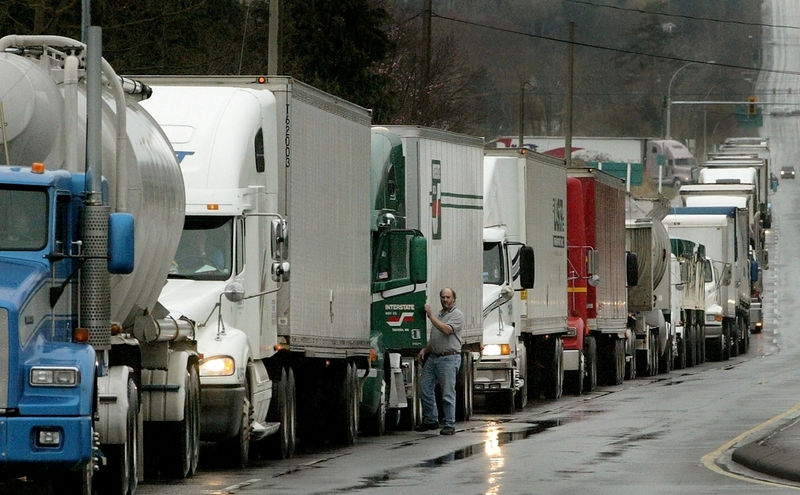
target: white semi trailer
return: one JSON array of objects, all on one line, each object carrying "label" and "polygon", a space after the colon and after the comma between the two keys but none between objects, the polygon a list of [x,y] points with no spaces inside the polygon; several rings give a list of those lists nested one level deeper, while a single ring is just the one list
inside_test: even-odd
[{"label": "white semi trailer", "polygon": [[386,126],[387,131],[401,137],[406,171],[406,228],[419,230],[427,240],[427,270],[428,302],[436,312],[440,307],[439,290],[444,287],[452,287],[457,293],[456,305],[464,313],[465,325],[461,333],[462,347],[462,363],[457,378],[456,416],[458,420],[469,419],[473,409],[473,371],[482,343],[483,329],[481,309],[482,295],[481,273],[482,265],[481,233],[482,223],[482,185],[483,139],[476,137],[419,126]]},{"label": "white semi trailer", "polygon": [[557,398],[563,393],[565,367],[576,374],[576,384],[583,381],[583,365],[580,352],[564,352],[562,337],[568,334],[567,319],[566,172],[565,161],[537,153],[510,149],[487,149],[484,158],[483,271],[483,332],[484,350],[475,372],[475,390],[491,402],[510,412],[525,406],[528,396]]},{"label": "white semi trailer", "polygon": [[[166,132],[180,160],[186,188],[186,226],[162,300],[173,316],[197,321],[200,361],[202,439],[224,444],[233,465],[242,466],[248,463],[251,443],[277,457],[291,457],[298,439],[313,444],[326,438],[349,445],[357,435],[361,383],[358,375],[370,366],[370,112],[291,78],[277,76],[261,77],[143,76],[153,87],[153,97],[144,104]],[[200,260],[201,248],[209,257]]]}]

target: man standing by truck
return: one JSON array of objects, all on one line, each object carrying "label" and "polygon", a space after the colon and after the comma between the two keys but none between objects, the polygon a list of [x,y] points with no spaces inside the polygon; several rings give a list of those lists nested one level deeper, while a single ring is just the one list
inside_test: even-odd
[{"label": "man standing by truck", "polygon": [[456,296],[454,289],[445,286],[440,292],[441,311],[435,316],[429,304],[425,304],[424,309],[432,325],[427,347],[420,350],[419,357],[424,358],[427,354],[428,358],[424,366],[421,379],[421,398],[423,409],[423,420],[415,431],[425,431],[438,428],[438,411],[435,398],[435,387],[438,382],[441,389],[444,420],[440,435],[453,435],[455,431],[456,377],[461,364],[461,343],[460,333],[464,325],[464,314],[455,306]]}]

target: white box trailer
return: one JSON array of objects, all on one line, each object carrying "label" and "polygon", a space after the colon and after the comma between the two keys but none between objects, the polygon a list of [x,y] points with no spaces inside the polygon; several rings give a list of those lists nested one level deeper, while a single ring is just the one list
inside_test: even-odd
[{"label": "white box trailer", "polygon": [[749,316],[749,296],[743,300],[742,290],[749,289],[749,260],[747,256],[746,213],[734,207],[684,207],[673,208],[663,221],[671,237],[690,240],[705,246],[705,255],[711,261],[713,281],[706,284],[705,336],[707,341],[706,354],[710,359],[726,359],[742,350],[746,352],[749,336],[746,320]]},{"label": "white box trailer", "polygon": [[384,126],[401,138],[406,162],[407,215],[406,228],[421,230],[428,242],[428,302],[435,311],[440,308],[439,289],[451,286],[457,293],[456,305],[464,313],[465,326],[462,332],[462,366],[458,376],[457,391],[457,418],[462,419],[470,418],[472,409],[473,362],[481,348],[483,331],[482,304],[483,150],[484,143],[482,138],[417,126]]},{"label": "white box trailer", "polygon": [[[529,394],[537,397],[542,394],[549,398],[557,398],[561,395],[566,360],[562,338],[567,331],[566,166],[563,160],[533,152],[521,152],[517,149],[487,149],[484,158],[484,276],[484,351],[476,371],[475,388],[477,392],[496,396],[501,407],[509,412],[525,406]],[[520,281],[528,276],[523,273],[524,247],[533,251],[535,280],[532,287]],[[575,358],[574,369],[579,366]]]},{"label": "white box trailer", "polygon": [[360,392],[357,369],[368,369],[370,349],[370,111],[285,76],[144,76],[154,91],[146,106],[166,132],[181,162],[187,197],[186,224],[179,252],[191,247],[187,240],[202,230],[222,241],[226,268],[184,272],[178,263],[161,297],[174,318],[184,316],[198,323],[198,346],[206,358],[201,365],[201,429],[204,439],[226,443],[236,464],[246,465],[250,439],[270,438],[280,457],[292,455],[296,429],[306,439],[328,434],[341,443],[351,443],[357,432],[357,411]]}]

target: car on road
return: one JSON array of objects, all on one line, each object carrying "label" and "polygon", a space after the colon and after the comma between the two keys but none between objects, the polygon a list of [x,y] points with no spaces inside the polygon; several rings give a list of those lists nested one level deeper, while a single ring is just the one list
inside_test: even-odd
[{"label": "car on road", "polygon": [[791,179],[795,179],[796,171],[795,173],[795,168],[792,166],[783,166],[780,171],[780,175],[781,179],[789,178]]}]

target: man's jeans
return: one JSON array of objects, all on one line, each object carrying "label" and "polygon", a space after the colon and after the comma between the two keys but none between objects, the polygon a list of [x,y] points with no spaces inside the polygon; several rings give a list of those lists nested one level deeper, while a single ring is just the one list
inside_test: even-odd
[{"label": "man's jeans", "polygon": [[423,368],[421,380],[421,398],[423,409],[423,421],[427,423],[438,423],[438,410],[435,398],[435,385],[439,383],[442,393],[442,404],[444,419],[444,426],[455,427],[455,419],[456,393],[455,388],[457,375],[461,362],[461,354],[456,354],[438,357],[430,354]]}]

